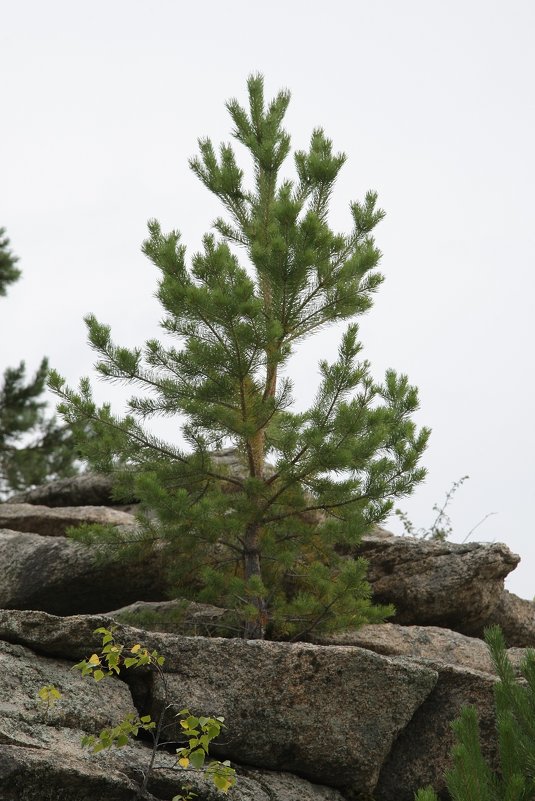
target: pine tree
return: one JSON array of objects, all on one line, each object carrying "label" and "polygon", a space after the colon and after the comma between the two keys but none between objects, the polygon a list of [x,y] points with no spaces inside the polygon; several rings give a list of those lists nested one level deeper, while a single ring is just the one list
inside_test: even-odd
[{"label": "pine tree", "polygon": [[[0,499],[11,491],[17,491],[49,480],[75,474],[77,453],[72,434],[65,426],[58,425],[56,418],[46,416],[46,402],[42,396],[45,389],[49,363],[43,359],[34,377],[27,381],[24,361],[14,368],[7,368],[3,375],[3,381],[0,385]],[[21,272],[14,266],[18,259],[9,251],[9,242],[2,227],[0,231],[0,295],[5,295],[7,285],[17,280]]]},{"label": "pine tree", "polygon": [[[142,250],[161,272],[158,297],[166,313],[161,326],[177,342],[168,346],[151,339],[142,350],[115,346],[108,326],[88,315],[89,342],[100,358],[96,370],[107,379],[145,387],[151,394],[131,398],[127,417],[114,415],[109,405],[95,406],[88,378],[74,391],[53,371],[50,386],[63,400],[60,410],[71,424],[91,424],[94,436],[83,451],[97,468],[118,473],[123,491],[134,491],[158,519],[146,525],[147,537],[164,538],[173,579],[181,594],[236,608],[245,620],[245,637],[302,636],[314,627],[337,628],[380,619],[390,610],[372,607],[364,562],[342,556],[357,545],[362,534],[387,517],[394,499],[409,494],[426,473],[417,465],[428,438],[428,429],[418,432],[410,417],[418,405],[417,390],[390,369],[381,385],[372,380],[369,363],[360,359],[357,323],[347,325],[335,362],[319,361],[320,384],[315,398],[307,412],[292,413],[292,385],[287,371],[291,354],[301,341],[333,324],[367,312],[383,277],[375,269],[381,257],[371,233],[383,216],[373,192],[350,206],[352,229],[349,234],[335,233],[328,225],[329,201],[344,159],[321,129],[313,131],[309,150],[295,152],[296,181],[279,178],[290,149],[290,138],[282,126],[290,95],[283,90],[266,107],[261,75],[248,80],[249,111],[233,99],[226,104],[234,125],[233,138],[247,150],[253,164],[253,181],[247,185],[231,144],[222,144],[218,156],[210,139],[199,139],[200,155],[189,162],[194,173],[221,202],[227,216],[218,218],[188,267],[178,231],[165,234],[154,220]],[[163,441],[145,428],[144,421],[155,415],[181,415],[184,446]],[[243,461],[243,471],[232,474],[221,465],[217,449],[232,445]]]},{"label": "pine tree", "polygon": [[10,241],[5,234],[5,228],[0,227],[0,296],[5,296],[7,286],[17,280],[20,276],[20,270],[15,266],[18,259],[9,249]]},{"label": "pine tree", "polygon": [[[477,710],[473,707],[464,707],[458,719],[452,724],[456,740],[452,753],[453,767],[446,773],[446,785],[453,801],[532,801],[535,796],[535,652],[531,650],[527,652],[520,669],[524,682],[519,682],[507,654],[503,635],[498,625],[485,630],[485,637],[499,680],[495,687],[496,726],[497,730],[500,761],[498,772],[494,771],[482,755]],[[415,801],[438,801],[438,796],[430,787],[415,794]]]},{"label": "pine tree", "polygon": [[24,361],[14,368],[6,368],[3,377],[3,383],[0,387],[0,497],[21,490],[58,478],[74,475],[77,471],[76,463],[77,452],[72,433],[67,427],[59,424],[54,416],[48,417],[46,413],[47,403],[43,398],[48,372],[48,360],[43,359],[33,378],[27,381]]}]

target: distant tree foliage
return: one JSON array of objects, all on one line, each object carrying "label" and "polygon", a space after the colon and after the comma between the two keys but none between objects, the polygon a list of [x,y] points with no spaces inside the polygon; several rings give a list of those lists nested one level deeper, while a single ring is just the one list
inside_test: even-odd
[{"label": "distant tree foliage", "polygon": [[[25,363],[21,361],[17,367],[6,369],[3,374],[3,380],[0,384],[0,500],[11,492],[19,491],[55,478],[70,476],[76,473],[77,450],[71,432],[66,426],[58,424],[55,417],[46,417],[46,402],[43,398],[48,372],[48,361],[44,357],[33,378],[27,380]],[[17,280],[21,272],[13,266],[18,259],[9,250],[9,242],[2,227],[0,231],[0,295],[5,295],[7,285]]]},{"label": "distant tree foliage", "polygon": [[16,281],[21,276],[21,271],[15,266],[18,259],[11,251],[9,247],[10,241],[5,234],[5,228],[0,227],[0,296],[5,296],[8,285]]},{"label": "distant tree foliage", "polygon": [[[50,385],[63,401],[59,407],[69,424],[91,424],[95,435],[83,451],[97,468],[117,473],[129,494],[133,491],[156,516],[147,516],[146,539],[162,538],[167,548],[167,562],[179,594],[237,609],[244,618],[244,637],[302,637],[313,628],[341,628],[381,619],[392,610],[372,606],[364,561],[345,558],[369,529],[389,515],[394,499],[409,494],[426,473],[418,464],[428,438],[428,429],[417,431],[411,416],[418,406],[417,390],[402,376],[389,369],[383,384],[372,380],[369,362],[361,359],[357,324],[349,322],[334,362],[320,360],[318,393],[307,411],[292,413],[292,383],[285,370],[297,344],[334,323],[351,320],[371,308],[373,294],[384,279],[375,269],[381,257],[371,233],[383,216],[373,192],[350,204],[351,233],[333,232],[328,223],[330,197],[346,155],[334,152],[322,129],[314,130],[308,151],[295,152],[296,180],[281,179],[280,170],[290,152],[290,137],[281,125],[291,96],[284,90],[266,105],[262,77],[253,75],[248,81],[249,109],[232,100],[226,105],[234,126],[233,135],[253,163],[252,179],[247,185],[230,144],[221,145],[219,156],[209,138],[199,140],[200,154],[190,162],[192,170],[209,191],[219,199],[228,216],[217,220],[188,267],[178,231],[165,234],[153,220],[143,250],[161,272],[158,296],[165,311],[162,328],[176,340],[170,347],[151,339],[142,350],[119,347],[112,342],[110,328],[87,316],[90,344],[101,357],[96,370],[108,380],[147,388],[153,396],[131,398],[128,417],[116,417],[108,404],[96,407],[87,378],[76,393],[53,370]],[[178,416],[187,450],[150,434],[142,423],[153,415]],[[232,474],[214,458],[214,450],[231,445],[242,459],[243,471]]]},{"label": "distant tree foliage", "polygon": [[64,425],[59,425],[55,417],[47,417],[46,411],[47,403],[43,398],[48,372],[48,363],[45,357],[32,379],[27,380],[24,361],[14,368],[7,368],[3,375],[3,382],[0,386],[0,496],[41,484],[52,479],[74,475],[77,471],[76,463],[77,451],[71,431]]}]

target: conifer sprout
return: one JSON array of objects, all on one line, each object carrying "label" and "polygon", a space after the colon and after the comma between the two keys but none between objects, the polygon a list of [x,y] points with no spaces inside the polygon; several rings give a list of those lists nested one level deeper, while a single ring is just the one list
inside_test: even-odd
[{"label": "conifer sprout", "polygon": [[[417,392],[405,376],[388,369],[383,384],[372,379],[369,362],[362,359],[355,318],[367,311],[383,278],[376,270],[380,257],[372,232],[385,213],[376,207],[376,193],[368,192],[362,202],[350,202],[351,232],[338,234],[328,226],[329,205],[336,179],[346,159],[319,128],[312,133],[309,150],[294,153],[296,180],[280,179],[280,170],[290,151],[290,138],[281,125],[291,96],[284,90],[266,105],[262,77],[256,74],[248,79],[248,110],[233,99],[226,104],[234,126],[232,135],[252,161],[252,177],[248,183],[230,144],[222,144],[218,153],[209,139],[199,139],[199,155],[189,162],[194,173],[223,206],[226,215],[217,219],[188,266],[178,231],[165,234],[153,219],[142,250],[161,272],[158,295],[165,312],[161,325],[173,344],[149,340],[142,349],[114,345],[109,327],[88,315],[89,342],[99,356],[96,371],[107,380],[140,386],[149,393],[131,398],[127,416],[116,415],[109,404],[96,406],[87,377],[75,392],[53,371],[49,386],[61,399],[60,412],[74,426],[90,425],[94,435],[83,444],[83,452],[95,468],[116,474],[118,491],[139,497],[146,512],[143,538],[163,540],[173,593],[238,610],[246,638],[306,636],[312,629],[334,630],[381,620],[393,610],[372,605],[364,561],[341,555],[353,552],[363,534],[387,517],[395,499],[410,494],[426,473],[418,464],[429,435],[428,429],[417,430],[411,416],[419,406]],[[305,412],[292,412],[292,384],[288,372],[290,356],[304,339],[347,320],[335,361],[320,360],[317,393]],[[183,439],[168,443],[148,431],[145,421],[155,415],[178,416]],[[223,448],[235,448],[244,470],[230,471],[217,456]]]},{"label": "conifer sprout", "polygon": [[[482,754],[477,710],[470,706],[463,708],[459,717],[452,725],[455,735],[456,742],[452,750],[452,767],[446,774],[446,786],[453,801],[532,801],[535,796],[535,651],[528,649],[520,668],[524,681],[517,680],[515,672],[507,654],[504,637],[499,626],[493,626],[485,630],[485,637],[499,680],[495,687],[495,701],[497,736],[499,751],[499,766],[497,772],[492,768]],[[415,794],[415,801],[438,801],[438,796],[430,787]]]}]

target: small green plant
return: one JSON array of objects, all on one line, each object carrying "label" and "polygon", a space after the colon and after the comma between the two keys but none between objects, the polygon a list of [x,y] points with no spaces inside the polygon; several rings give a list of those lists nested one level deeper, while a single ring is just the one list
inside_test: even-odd
[{"label": "small green plant", "polygon": [[[138,642],[129,647],[116,641],[113,629],[101,627],[93,632],[102,636],[101,650],[72,666],[84,676],[91,676],[97,683],[112,675],[119,675],[122,669],[148,668],[155,671],[164,688],[164,701],[162,710],[155,721],[149,715],[139,716],[133,712],[115,726],[103,729],[98,735],[84,735],[81,745],[95,754],[107,749],[123,747],[142,730],[152,737],[151,757],[142,782],[139,787],[136,799],[146,798],[148,784],[153,772],[156,755],[163,744],[162,735],[165,728],[164,719],[177,705],[170,701],[166,678],[162,668],[166,659],[155,650],[149,650]],[[212,760],[206,763],[211,742],[219,736],[224,726],[224,717],[196,717],[187,709],[181,709],[173,716],[179,720],[186,743],[176,750],[176,766],[184,770],[191,769],[204,772],[221,792],[226,793],[236,782],[235,770],[231,766],[229,761]],[[45,685],[38,693],[40,701],[46,705],[46,712],[62,695],[54,685]],[[174,796],[172,801],[190,801],[195,794],[190,791]]]},{"label": "small green plant", "polygon": [[44,686],[39,690],[38,695],[39,700],[43,707],[45,721],[48,717],[48,714],[50,710],[61,697],[61,693],[58,688],[51,684]]},{"label": "small green plant", "polygon": [[[496,722],[499,753],[499,771],[494,771],[482,754],[477,711],[471,706],[463,708],[459,717],[452,724],[456,740],[452,753],[453,766],[446,774],[446,784],[453,801],[532,801],[535,797],[535,651],[528,650],[519,670],[525,681],[519,682],[507,654],[503,635],[498,625],[485,630],[485,637],[499,680],[495,687]],[[428,787],[417,792],[414,801],[439,801],[434,789]]]}]

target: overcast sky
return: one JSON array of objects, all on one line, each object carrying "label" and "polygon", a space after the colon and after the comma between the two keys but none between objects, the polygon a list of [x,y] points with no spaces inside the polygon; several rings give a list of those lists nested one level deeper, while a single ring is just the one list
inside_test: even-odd
[{"label": "overcast sky", "polygon": [[[221,209],[186,166],[200,135],[228,141],[231,127],[223,102],[230,97],[245,98],[245,81],[250,72],[263,71],[269,96],[285,86],[293,93],[286,123],[295,147],[306,147],[312,129],[320,124],[348,158],[334,194],[332,225],[341,231],[349,228],[348,202],[375,188],[387,216],[376,231],[385,281],[360,328],[365,353],[378,380],[389,366],[407,374],[420,391],[418,422],[434,429],[424,461],[429,477],[402,506],[417,527],[433,523],[433,507],[460,476],[470,476],[450,505],[454,541],[461,541],[484,516],[493,513],[472,535],[473,540],[504,542],[523,559],[505,586],[527,599],[535,595],[534,481],[535,461],[533,347],[535,128],[535,5],[532,0],[413,0],[247,1],[113,0],[78,3],[56,0],[14,0],[2,4],[0,35],[1,126],[0,218],[20,259],[23,277],[0,302],[0,369],[24,359],[33,370],[44,354],[72,385],[91,372],[94,356],[87,345],[83,315],[90,312],[111,326],[116,343],[133,346],[159,334],[155,268],[139,253],[149,217],[157,217],[165,229],[179,228],[191,255]],[[337,349],[340,330],[323,333],[302,348],[292,365],[298,406],[303,407],[316,391],[318,357],[331,358]],[[96,395],[122,409],[125,393],[97,382]],[[388,526],[400,534],[403,526],[395,517]]]}]

